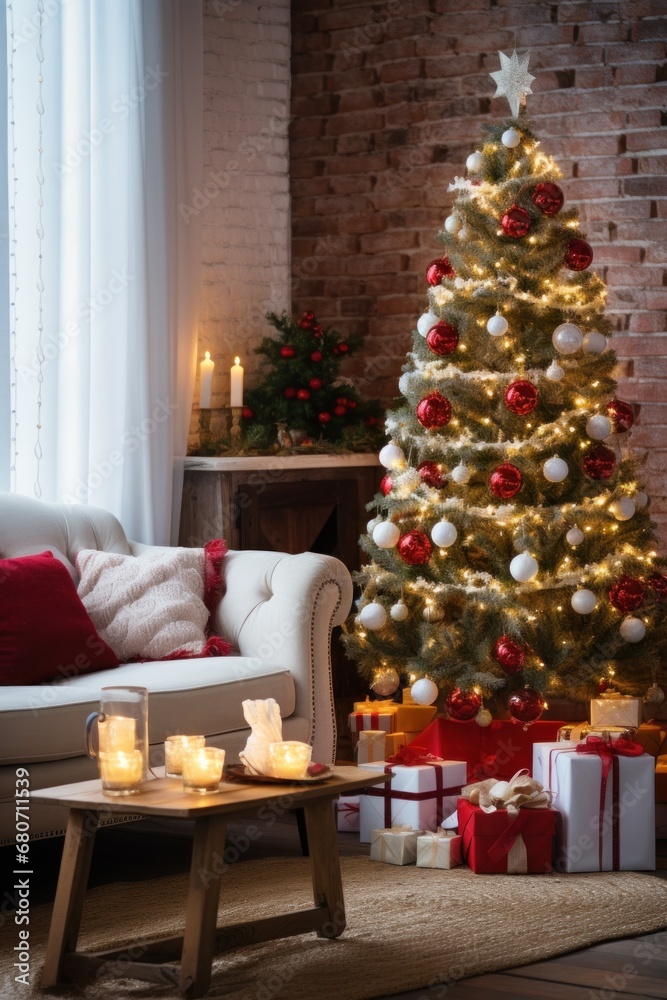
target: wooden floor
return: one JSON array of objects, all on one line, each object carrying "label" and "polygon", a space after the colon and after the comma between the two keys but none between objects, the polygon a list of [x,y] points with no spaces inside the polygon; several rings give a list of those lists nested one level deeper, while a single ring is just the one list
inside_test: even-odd
[{"label": "wooden floor", "polygon": [[[540,1000],[637,1000],[644,998],[667,998],[667,931],[604,943],[551,960],[502,972],[471,978],[452,985],[442,985],[393,996],[392,1000],[473,1000],[512,1000],[519,997]],[[99,832],[93,860],[90,885],[165,876],[188,870],[191,845],[181,826],[143,822],[103,829]],[[63,839],[32,842],[31,861],[34,873],[31,890],[31,903],[49,902],[54,896]],[[276,855],[299,855],[300,848],[295,824],[289,816],[276,822],[270,831],[250,847],[243,860]],[[367,853],[367,845],[361,845],[355,834],[339,834],[339,844],[342,857]],[[658,841],[658,877],[667,878],[667,841]],[[0,871],[5,860],[11,861],[8,847],[0,850]],[[243,832],[243,823],[229,824],[229,835]],[[137,837],[142,837],[141,850],[137,849]],[[145,837],[151,840],[147,851]],[[507,938],[511,943],[511,927]]]}]

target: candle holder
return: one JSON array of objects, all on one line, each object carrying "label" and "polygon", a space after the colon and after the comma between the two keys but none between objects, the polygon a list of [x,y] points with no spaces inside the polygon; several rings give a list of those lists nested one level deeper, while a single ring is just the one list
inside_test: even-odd
[{"label": "candle holder", "polygon": [[239,406],[231,406],[232,422],[230,433],[232,444],[239,445],[242,431],[240,422],[243,408]]},{"label": "candle holder", "polygon": [[223,771],[225,756],[225,749],[204,746],[199,748],[185,751],[182,758],[182,774],[184,791],[204,794],[218,791]]},{"label": "candle holder", "polygon": [[165,776],[173,778],[182,776],[183,756],[189,751],[205,747],[205,737],[201,735],[173,735],[166,738],[164,746],[165,756]]},{"label": "candle holder", "polygon": [[205,447],[210,445],[212,441],[211,426],[211,408],[200,408],[199,415],[199,432],[200,446]]},{"label": "candle holder", "polygon": [[128,796],[136,794],[140,791],[143,778],[143,755],[138,749],[127,752],[119,751],[99,752],[99,766],[102,789],[105,794],[112,796]]},{"label": "candle holder", "polygon": [[287,741],[283,742],[270,744],[268,748],[269,758],[269,776],[279,778],[297,780],[302,780],[307,777],[307,769],[311,760],[312,749],[310,745],[297,741]]}]

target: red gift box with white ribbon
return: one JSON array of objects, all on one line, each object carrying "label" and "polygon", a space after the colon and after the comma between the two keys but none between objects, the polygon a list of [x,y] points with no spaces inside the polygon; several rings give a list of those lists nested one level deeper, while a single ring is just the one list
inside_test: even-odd
[{"label": "red gift box with white ribbon", "polygon": [[461,797],[457,806],[459,830],[462,840],[462,859],[476,874],[499,873],[545,873],[552,870],[552,846],[557,816],[556,810],[548,808],[533,809],[521,808],[516,814],[501,808],[489,813]]}]

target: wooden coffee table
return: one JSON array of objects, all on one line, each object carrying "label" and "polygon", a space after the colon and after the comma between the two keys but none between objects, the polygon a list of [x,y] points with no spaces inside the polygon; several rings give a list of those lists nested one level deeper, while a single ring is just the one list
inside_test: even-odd
[{"label": "wooden coffee table", "polygon": [[[314,931],[321,937],[337,938],[345,928],[345,911],[333,801],[339,795],[389,780],[388,775],[351,766],[336,767],[328,780],[307,784],[223,783],[218,793],[202,795],[183,792],[180,779],[159,778],[149,781],[138,795],[119,799],[103,794],[99,779],[34,791],[32,801],[67,806],[70,810],[43,971],[42,988],[48,988],[64,981],[92,976],[108,965],[108,974],[125,977],[178,986],[185,997],[202,997],[209,988],[213,956],[243,945]],[[86,954],[76,950],[96,831],[102,818],[110,813],[194,820],[194,837],[183,935],[140,942],[140,960],[128,959],[128,946]],[[227,818],[266,805],[279,801],[283,810],[303,808],[309,845],[315,907],[242,923],[216,927]]]}]

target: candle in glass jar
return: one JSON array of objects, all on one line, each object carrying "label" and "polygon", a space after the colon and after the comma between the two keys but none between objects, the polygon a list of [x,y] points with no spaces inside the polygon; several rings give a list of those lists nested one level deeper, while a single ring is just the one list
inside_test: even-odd
[{"label": "candle in glass jar", "polygon": [[166,739],[164,747],[165,753],[165,773],[167,777],[180,777],[182,774],[182,766],[183,754],[190,750],[201,748],[205,746],[205,737],[200,735],[179,735],[171,735]]},{"label": "candle in glass jar", "polygon": [[207,409],[211,407],[212,381],[215,364],[210,358],[210,351],[205,351],[205,358],[200,364],[200,409]]},{"label": "candle in glass jar", "polygon": [[143,775],[143,756],[139,750],[134,750],[128,753],[120,751],[100,752],[99,757],[99,765],[103,791],[113,794],[131,794],[139,790]]},{"label": "candle in glass jar", "polygon": [[99,746],[100,753],[110,753],[121,752],[130,755],[136,748],[136,721],[134,717],[116,716],[108,716],[98,720]]},{"label": "candle in glass jar", "polygon": [[240,358],[235,356],[235,362],[230,371],[230,378],[231,382],[230,389],[230,407],[243,407],[243,391],[244,369],[240,364]]},{"label": "candle in glass jar", "polygon": [[269,775],[273,777],[301,780],[307,777],[307,771],[311,758],[312,750],[311,745],[296,741],[288,741],[269,745]]},{"label": "candle in glass jar", "polygon": [[224,749],[212,747],[202,747],[184,751],[182,758],[182,773],[184,790],[202,793],[216,791],[221,780],[225,757]]}]

